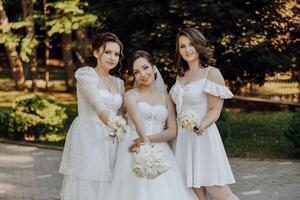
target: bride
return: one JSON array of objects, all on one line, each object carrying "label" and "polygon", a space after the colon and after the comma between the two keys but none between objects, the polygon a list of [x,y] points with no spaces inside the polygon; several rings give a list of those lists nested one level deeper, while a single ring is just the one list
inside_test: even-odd
[{"label": "bride", "polygon": [[[162,79],[158,71],[154,65],[151,57],[149,53],[145,51],[139,50],[134,53],[129,61],[129,66],[135,78],[135,88],[128,91],[125,95],[125,105],[129,115],[128,119],[131,130],[129,136],[119,144],[113,178],[108,190],[104,198],[106,200],[161,200],[196,200],[197,198],[191,189],[185,188],[173,154],[167,142],[176,136],[176,126],[175,111],[171,99],[166,93]],[[142,143],[150,143],[154,144],[155,147],[163,152],[171,166],[169,170],[154,179],[149,180],[145,178],[136,177],[132,171],[131,163],[132,161],[132,153],[130,151],[137,147]]]}]

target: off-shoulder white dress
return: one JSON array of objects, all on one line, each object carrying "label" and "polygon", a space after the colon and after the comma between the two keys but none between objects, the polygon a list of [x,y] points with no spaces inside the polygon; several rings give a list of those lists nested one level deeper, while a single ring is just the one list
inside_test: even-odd
[{"label": "off-shoulder white dress", "polygon": [[[220,135],[217,127],[215,123],[212,123],[200,137],[189,130],[178,128],[178,135],[175,144],[175,156],[185,183],[187,187],[216,186],[221,186],[234,183],[235,181],[231,168],[228,161]],[[197,114],[200,119],[203,119],[207,112],[207,95],[210,94],[224,99],[233,97],[233,94],[224,86],[215,83],[207,78],[207,74],[212,67],[208,67],[204,78],[190,83],[185,86],[181,86],[178,80],[176,82],[170,90],[170,94],[173,101],[176,105],[177,114],[188,110],[192,110]]]},{"label": "off-shoulder white dress", "polygon": [[64,174],[64,179],[62,189],[61,199],[68,200],[102,200],[101,196],[106,189],[111,180],[112,172],[115,160],[117,147],[108,136],[108,130],[104,123],[99,119],[98,114],[104,110],[108,110],[112,113],[117,113],[123,103],[124,84],[122,80],[117,78],[119,89],[119,93],[113,94],[108,91],[103,89],[101,80],[94,68],[88,67],[83,67],[76,71],[75,76],[77,84],[78,115],[74,120],[68,132],[66,139],[61,163],[59,172]]}]

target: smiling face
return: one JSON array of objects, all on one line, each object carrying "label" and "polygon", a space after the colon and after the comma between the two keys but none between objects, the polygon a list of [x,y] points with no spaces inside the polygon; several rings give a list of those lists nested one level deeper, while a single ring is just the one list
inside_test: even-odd
[{"label": "smiling face", "polygon": [[187,36],[183,35],[181,35],[178,40],[178,47],[179,53],[184,60],[188,63],[195,62],[195,61],[199,61],[199,54],[189,38]]},{"label": "smiling face", "polygon": [[132,66],[135,79],[137,83],[137,85],[142,86],[148,86],[155,82],[154,70],[153,66],[144,58],[140,57],[133,62],[133,66]]},{"label": "smiling face", "polygon": [[120,59],[120,54],[121,48],[119,44],[115,42],[107,42],[98,49],[100,50],[96,50],[94,51],[94,55],[96,58],[98,63],[100,63],[100,66],[109,71],[110,70],[116,67]]}]

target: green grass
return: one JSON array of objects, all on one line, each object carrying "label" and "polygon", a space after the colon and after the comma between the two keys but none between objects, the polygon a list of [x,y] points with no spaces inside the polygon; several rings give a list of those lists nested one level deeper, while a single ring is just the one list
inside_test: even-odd
[{"label": "green grass", "polygon": [[300,159],[300,149],[295,149],[291,142],[286,139],[283,132],[288,128],[288,123],[291,119],[293,114],[292,112],[254,112],[252,113],[244,113],[232,114],[230,115],[231,123],[231,132],[230,137],[226,140],[225,145],[226,150],[230,157],[234,157],[257,158],[263,159],[267,158],[274,159],[272,158],[281,159]]}]

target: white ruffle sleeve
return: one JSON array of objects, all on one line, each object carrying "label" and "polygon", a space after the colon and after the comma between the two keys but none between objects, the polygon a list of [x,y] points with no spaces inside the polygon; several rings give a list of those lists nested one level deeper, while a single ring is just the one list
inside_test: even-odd
[{"label": "white ruffle sleeve", "polygon": [[220,85],[211,81],[207,79],[206,82],[204,89],[205,92],[210,94],[214,96],[217,96],[223,99],[233,98],[232,97],[234,96],[230,90],[226,87],[222,85]]},{"label": "white ruffle sleeve", "polygon": [[77,89],[80,93],[92,107],[98,115],[105,110],[106,110],[106,106],[104,104],[101,100],[101,97],[99,93],[98,94],[99,79],[98,75],[95,70],[91,67],[83,67],[78,69],[75,73],[75,77],[77,81]]}]

